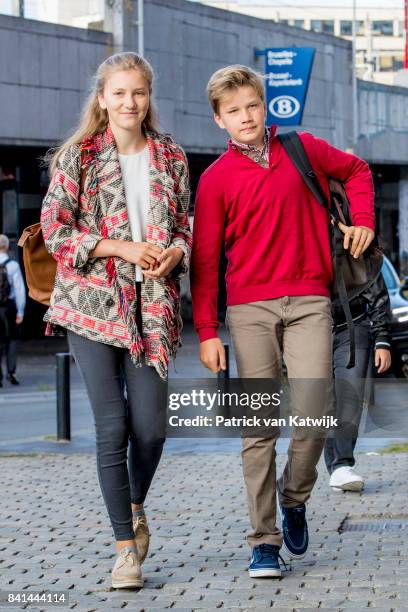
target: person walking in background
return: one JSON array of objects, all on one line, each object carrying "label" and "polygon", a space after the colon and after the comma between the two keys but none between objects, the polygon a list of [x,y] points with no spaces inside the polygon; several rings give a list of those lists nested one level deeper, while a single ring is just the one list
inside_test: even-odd
[{"label": "person walking in background", "polygon": [[350,302],[350,308],[353,318],[355,333],[355,366],[347,369],[350,347],[350,340],[344,313],[341,307],[332,306],[333,328],[333,368],[335,380],[335,417],[339,419],[339,424],[330,434],[325,443],[324,455],[326,466],[330,475],[329,484],[334,491],[361,491],[364,487],[364,478],[353,471],[355,466],[354,450],[356,445],[363,406],[366,377],[372,375],[368,370],[373,345],[375,350],[374,364],[379,374],[385,373],[391,365],[389,326],[391,315],[389,295],[381,272],[374,283],[365,291]]},{"label": "person walking in background", "polygon": [[167,364],[181,344],[181,328],[179,278],[188,272],[191,243],[191,235],[188,221],[189,181],[187,161],[183,150],[171,138],[160,133],[152,100],[153,73],[150,64],[136,53],[126,52],[110,56],[98,67],[93,91],[85,106],[82,121],[72,137],[53,154],[50,166],[52,180],[42,208],[41,223],[46,246],[58,263],[55,284],[46,318],[48,335],[58,326],[67,329],[70,348],[85,382],[95,419],[98,476],[115,537],[118,555],[112,571],[112,587],[117,588],[142,587],[141,566],[149,547],[149,532],[143,505],[162,453],[167,419]]},{"label": "person walking in background", "polygon": [[3,386],[2,358],[4,353],[6,358],[7,376],[7,380],[13,385],[20,385],[15,375],[17,366],[17,348],[18,330],[23,321],[26,302],[26,291],[22,273],[18,262],[9,258],[9,239],[5,234],[1,234],[0,237],[0,387]]},{"label": "person walking in background", "polygon": [[[297,416],[323,416],[328,408],[332,374],[332,327],[330,289],[332,271],[327,212],[313,196],[276,136],[276,126],[265,129],[266,111],[263,78],[247,66],[237,65],[219,69],[210,79],[207,91],[217,125],[229,133],[228,149],[201,175],[196,199],[192,264],[192,290],[194,321],[200,340],[200,357],[203,364],[214,373],[225,367],[225,351],[218,334],[217,304],[219,257],[224,242],[228,263],[226,276],[227,292],[227,320],[241,378],[279,378],[282,356],[285,362],[291,382],[293,409]],[[279,553],[282,543],[291,558],[300,559],[306,554],[309,542],[305,506],[317,478],[316,466],[324,446],[324,435],[314,436],[294,427],[284,472],[276,483],[275,448],[279,431],[268,437],[243,437],[242,459],[252,531],[247,539],[252,551],[249,572],[250,577],[281,577]],[[372,178],[368,165],[362,160],[333,147],[322,139],[303,132],[300,137],[326,195],[329,176],[343,180],[350,203],[353,226],[345,229],[344,246],[356,258],[368,247],[374,236],[374,194]],[[323,380],[320,403],[313,393],[302,394],[307,379]],[[282,521],[282,533],[276,525],[276,494],[277,488]],[[302,380],[301,389],[294,393],[294,384]]]}]

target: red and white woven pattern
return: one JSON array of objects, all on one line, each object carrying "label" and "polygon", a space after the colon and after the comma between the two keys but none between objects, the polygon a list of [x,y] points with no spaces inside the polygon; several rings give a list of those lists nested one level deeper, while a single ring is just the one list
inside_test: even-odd
[{"label": "red and white woven pattern", "polygon": [[[56,279],[50,307],[45,316],[48,334],[54,333],[53,325],[62,326],[88,338],[128,349],[136,366],[141,364],[141,356],[144,351],[146,363],[154,367],[162,377],[166,376],[169,359],[181,344],[180,335],[182,325],[178,279],[188,272],[191,246],[191,234],[188,221],[189,191],[188,165],[184,152],[169,136],[147,133],[150,165],[150,204],[146,240],[164,248],[174,244],[184,251],[182,265],[177,268],[177,274],[158,280],[146,279],[142,285],[143,341],[136,323],[135,266],[119,258],[89,259],[89,254],[102,238],[132,241],[117,148],[112,131],[109,127],[106,131],[70,148],[61,158],[42,206],[41,221],[46,247],[58,262]],[[87,173],[82,193],[80,193],[81,171]]]}]

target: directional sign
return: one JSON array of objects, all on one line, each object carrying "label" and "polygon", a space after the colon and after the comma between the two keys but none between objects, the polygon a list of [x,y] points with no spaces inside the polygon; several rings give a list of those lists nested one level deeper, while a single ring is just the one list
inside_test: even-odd
[{"label": "directional sign", "polygon": [[302,118],[314,56],[314,48],[308,47],[296,47],[294,48],[267,48],[263,51],[265,58],[267,119],[267,125],[275,124],[280,125],[300,125]]}]

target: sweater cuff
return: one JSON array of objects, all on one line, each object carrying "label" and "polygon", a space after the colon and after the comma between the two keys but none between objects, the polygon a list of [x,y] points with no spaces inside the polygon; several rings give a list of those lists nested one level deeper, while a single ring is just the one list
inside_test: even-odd
[{"label": "sweater cuff", "polygon": [[188,273],[189,269],[190,251],[185,241],[180,238],[176,238],[171,242],[170,246],[180,248],[183,252],[183,256],[180,261],[170,273],[170,277],[174,280],[179,280]]},{"label": "sweater cuff", "polygon": [[391,345],[387,338],[378,338],[375,342],[375,349],[384,349],[391,350]]},{"label": "sweater cuff", "polygon": [[209,328],[202,328],[198,330],[197,329],[198,333],[200,342],[203,342],[209,339],[216,338],[218,337],[217,334],[216,328],[212,327],[207,327]]},{"label": "sweater cuff", "polygon": [[372,215],[364,213],[356,213],[353,217],[352,222],[354,226],[362,226],[367,227],[375,231],[375,221]]}]

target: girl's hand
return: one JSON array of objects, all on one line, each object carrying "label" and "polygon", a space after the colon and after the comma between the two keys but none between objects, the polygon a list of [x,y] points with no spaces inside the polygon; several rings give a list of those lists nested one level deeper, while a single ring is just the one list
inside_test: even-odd
[{"label": "girl's hand", "polygon": [[161,248],[153,244],[145,242],[135,242],[121,241],[118,256],[130,263],[138,265],[144,270],[146,270],[156,265],[162,252],[163,252]]},{"label": "girl's hand", "polygon": [[391,352],[387,349],[375,349],[375,364],[378,373],[383,373],[388,370],[391,365]]},{"label": "girl's hand", "polygon": [[169,275],[169,274],[177,265],[181,260],[184,254],[181,248],[177,247],[170,247],[162,251],[162,252],[157,258],[157,264],[153,264],[151,268],[143,272],[145,277],[153,279],[163,278]]}]

